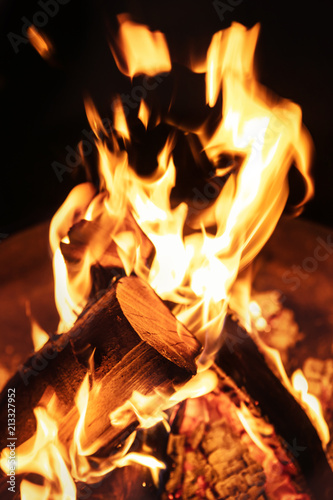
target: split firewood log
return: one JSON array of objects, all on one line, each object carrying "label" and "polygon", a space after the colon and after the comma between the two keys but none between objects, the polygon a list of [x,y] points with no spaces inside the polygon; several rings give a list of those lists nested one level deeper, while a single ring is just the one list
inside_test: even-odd
[{"label": "split firewood log", "polygon": [[[94,374],[98,389],[92,388],[86,416],[87,441],[91,443],[99,439],[101,443],[116,447],[122,439],[138,426],[137,415],[133,412],[129,414],[122,424],[111,425],[109,415],[131,398],[133,390],[145,395],[165,394],[170,396],[177,386],[187,382],[196,372],[195,358],[200,354],[201,345],[171,313],[150,287],[142,280],[136,277],[126,277],[119,280],[97,301],[83,312],[69,332],[51,338],[42,349],[31,356],[8,383],[0,396],[0,425],[2,429],[7,429],[7,394],[9,388],[15,389],[16,405],[16,428],[17,446],[28,439],[35,432],[36,424],[33,411],[46,390],[51,388],[56,394],[62,406],[62,411],[65,416],[60,428],[60,439],[65,442],[71,439],[78,417],[74,399],[86,373],[89,360],[93,354],[95,367]],[[0,439],[0,449],[6,447],[8,433],[2,432]]]}]

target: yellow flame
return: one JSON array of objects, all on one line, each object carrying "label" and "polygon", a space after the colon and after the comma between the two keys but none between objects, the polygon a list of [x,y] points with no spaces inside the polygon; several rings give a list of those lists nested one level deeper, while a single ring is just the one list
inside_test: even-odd
[{"label": "yellow flame", "polygon": [[91,128],[95,135],[97,139],[102,131],[107,137],[108,133],[102,121],[92,100],[88,97],[86,97],[85,102],[85,107],[87,118]]},{"label": "yellow flame", "polygon": [[324,447],[326,447],[330,440],[330,434],[328,426],[324,418],[320,401],[313,395],[308,393],[308,384],[306,379],[301,369],[297,369],[292,375],[291,380],[294,390],[298,393],[308,415],[312,421],[317,430],[319,437],[320,437]]},{"label": "yellow flame", "polygon": [[32,326],[31,334],[34,347],[34,350],[37,351],[49,340],[49,336],[39,324],[32,318],[31,319],[31,328]]},{"label": "yellow flame", "polygon": [[26,305],[26,313],[29,319],[30,319],[31,329],[31,336],[35,352],[36,351],[37,351],[49,340],[49,336],[45,331],[38,323],[33,316],[31,312],[31,307],[29,302],[27,302]]},{"label": "yellow flame", "polygon": [[114,129],[123,137],[130,140],[130,136],[122,104],[120,99],[118,96],[118,98],[114,100],[113,104],[114,118]]},{"label": "yellow flame", "polygon": [[130,20],[127,14],[122,14],[118,16],[120,26],[118,36],[114,46],[111,45],[111,50],[119,69],[125,74],[132,77],[141,73],[151,76],[164,72],[169,72],[171,69],[171,62],[165,36],[159,31],[151,32],[148,27],[136,23]]},{"label": "yellow flame", "polygon": [[209,370],[205,370],[200,372],[182,387],[175,392],[170,398],[170,402],[174,404],[182,401],[188,398],[198,398],[213,391],[217,387],[218,383],[218,378],[216,372]]},{"label": "yellow flame", "polygon": [[[276,461],[273,450],[264,442],[260,433],[261,429],[260,429],[259,425],[262,425],[262,422],[257,422],[248,409],[242,402],[241,404],[241,408],[236,410],[237,415],[243,426],[245,430],[257,447],[268,457]],[[266,424],[271,434],[272,432],[272,426]]]},{"label": "yellow flame", "polygon": [[[130,453],[124,458],[135,438],[135,432],[130,436],[119,451],[107,457],[93,457],[93,467],[90,460],[91,456],[102,446],[108,444],[100,440],[86,445],[85,420],[88,403],[93,404],[90,400],[92,394],[89,382],[89,374],[87,374],[79,388],[75,399],[75,403],[79,416],[73,434],[67,448],[60,440],[58,436],[60,427],[59,423],[64,416],[60,410],[61,406],[54,393],[49,399],[48,403],[44,406],[39,406],[34,409],[37,426],[35,434],[27,441],[16,449],[16,461],[15,468],[16,474],[32,473],[41,476],[44,481],[44,485],[37,485],[25,479],[21,484],[21,497],[27,500],[33,498],[44,498],[50,500],[74,500],[76,496],[76,489],[74,480],[92,483],[97,482],[116,467],[122,467],[131,463],[140,463],[151,470],[154,481],[158,482],[158,471],[166,466],[162,463],[147,454]],[[0,458],[0,466],[5,473],[9,472],[9,464],[10,450],[7,448],[2,451]],[[143,401],[138,396],[134,394],[133,401]],[[144,404],[148,412],[147,398]],[[47,401],[45,394],[41,400]],[[95,394],[99,392],[97,384]],[[150,401],[150,407],[154,401]]]},{"label": "yellow flame", "polygon": [[[284,367],[282,361],[279,351],[265,344],[263,340],[254,332],[255,340],[271,366],[284,385],[288,390],[303,406],[316,429],[325,449],[330,439],[330,434],[328,426],[323,415],[321,403],[315,396],[308,393],[308,384],[302,370],[298,369],[294,372],[290,381]],[[251,301],[249,307],[252,320],[257,330],[264,329],[268,324],[262,316],[262,312],[259,304],[255,301]]]},{"label": "yellow flame", "polygon": [[91,284],[90,269],[92,261],[88,253],[86,261],[79,270],[76,269],[74,274],[69,278],[66,263],[60,248],[61,241],[66,244],[69,240],[67,235],[71,227],[82,219],[96,192],[95,187],[90,183],[84,183],[75,187],[52,219],[49,233],[50,245],[53,255],[53,267],[55,294],[55,302],[60,318],[60,322],[58,328],[58,332],[64,332],[70,329],[73,324],[82,310],[88,298],[91,288]]},{"label": "yellow flame", "polygon": [[[44,478],[44,486],[37,486],[27,481],[23,481],[21,493],[22,498],[37,498],[28,496],[32,493],[38,494],[38,498],[47,498],[51,500],[71,500],[76,497],[76,487],[66,464],[66,451],[58,439],[58,424],[51,416],[52,410],[56,405],[55,397],[52,397],[46,408],[42,407],[38,407],[33,410],[36,418],[37,427],[35,435],[16,449],[17,461],[16,474],[28,473],[32,473],[40,475]],[[8,469],[8,454],[9,450],[7,447],[1,454],[0,464],[5,473]]]},{"label": "yellow flame", "polygon": [[[259,85],[254,73],[254,53],[260,26],[248,30],[239,24],[233,24],[230,28],[214,35],[207,55],[206,74],[207,103],[214,105],[220,92],[223,92],[222,119],[213,134],[208,134],[204,126],[196,133],[212,164],[216,164],[221,153],[236,154],[243,159],[238,166],[229,170],[229,177],[215,200],[205,209],[197,210],[195,225],[202,230],[184,233],[189,208],[185,202],[171,208],[170,193],[176,182],[176,169],[173,158],[174,139],[169,138],[158,156],[158,167],[149,178],[139,178],[129,165],[127,151],[121,151],[114,140],[112,152],[97,135],[96,144],[99,155],[99,169],[102,187],[99,194],[88,204],[84,218],[98,223],[96,234],[92,240],[77,275],[66,277],[64,261],[56,250],[54,260],[62,269],[62,282],[56,295],[60,308],[67,309],[65,322],[68,327],[81,310],[91,288],[90,267],[102,258],[112,240],[127,275],[133,271],[148,281],[160,297],[175,304],[173,312],[197,337],[205,347],[199,362],[204,366],[210,364],[221,341],[220,334],[229,301],[233,301],[234,285],[238,275],[255,257],[272,233],[288,198],[288,172],[293,161],[303,175],[307,189],[306,200],[312,193],[309,165],[312,143],[301,122],[301,109],[292,102],[272,97]],[[119,36],[127,57],[131,76],[140,70],[150,74],[140,58],[133,57],[135,53],[144,54],[145,63],[155,65],[157,59],[165,62],[165,57],[155,55],[167,46],[164,39],[123,16],[120,20]],[[116,134],[128,140],[130,136],[120,100],[114,105]],[[151,241],[156,252],[148,267],[141,255],[142,245],[137,228]],[[87,103],[88,115],[93,128],[100,128],[100,119],[94,105]],[[147,123],[146,106],[142,102],[138,114]],[[69,224],[55,224],[64,238]],[[133,216],[138,226],[126,227],[126,221]],[[265,323],[258,318],[257,328],[265,329]],[[214,234],[205,225],[205,221],[216,230]],[[70,195],[72,206],[76,204],[75,195]],[[59,213],[68,212],[72,215],[71,209],[62,208]],[[65,282],[67,291],[62,288]]]},{"label": "yellow flame", "polygon": [[206,90],[206,98],[207,102],[210,106],[214,106],[218,97],[220,91],[221,81],[225,76],[234,78],[241,81],[245,87],[250,86],[254,83],[253,80],[254,73],[253,66],[253,58],[259,32],[259,23],[250,30],[239,24],[233,22],[232,27],[214,34],[207,55]]},{"label": "yellow flame", "polygon": [[135,463],[140,464],[150,469],[152,476],[154,482],[157,487],[158,485],[158,479],[159,471],[165,469],[166,465],[162,462],[154,457],[150,455],[142,454],[143,453],[130,452],[125,456],[117,461],[117,467],[121,467]]},{"label": "yellow flame", "polygon": [[30,482],[26,480],[22,480],[20,487],[21,500],[29,500],[37,498],[40,500],[49,500],[51,497],[51,488],[48,486],[41,486]]},{"label": "yellow flame", "polygon": [[119,408],[110,414],[110,419],[111,425],[122,425],[134,412],[139,421],[140,427],[148,429],[154,426],[159,422],[164,422],[168,428],[167,419],[167,415],[163,412],[166,401],[165,396],[157,394],[148,396],[141,394],[137,391],[134,391],[130,399],[127,401]]},{"label": "yellow flame", "polygon": [[150,112],[148,107],[144,100],[142,100],[140,104],[138,115],[138,117],[141,121],[147,130],[150,114]]},{"label": "yellow flame", "polygon": [[[199,66],[206,70],[206,100],[209,106],[216,106],[222,93],[221,120],[213,132],[204,123],[195,134],[212,165],[218,167],[209,182],[218,183],[226,171],[219,167],[220,157],[226,154],[238,159],[228,170],[220,190],[190,215],[188,204],[184,201],[177,205],[170,203],[171,192],[176,183],[176,168],[173,155],[175,136],[169,136],[157,157],[157,168],[150,176],[143,178],[137,175],[130,164],[127,150],[131,139],[125,113],[119,97],[113,104],[114,130],[106,142],[102,121],[92,101],[86,100],[87,117],[94,133],[99,162],[100,192],[88,182],[75,188],[55,215],[50,226],[50,240],[54,263],[56,302],[60,316],[59,332],[70,328],[86,303],[92,288],[91,269],[92,265],[122,266],[127,274],[134,272],[149,283],[161,298],[174,305],[173,312],[203,344],[204,350],[198,364],[199,375],[169,401],[158,394],[148,398],[138,393],[110,415],[112,425],[118,425],[135,413],[142,426],[150,426],[165,418],[164,410],[184,398],[196,397],[214,389],[217,377],[208,370],[222,341],[221,331],[229,304],[239,301],[237,285],[243,272],[268,240],[283,210],[289,194],[288,173],[293,162],[303,176],[306,188],[305,201],[313,194],[313,187],[309,171],[312,142],[302,123],[301,109],[292,102],[271,96],[257,81],[254,69],[254,54],[260,26],[249,29],[234,23],[231,27],[214,35],[208,51],[206,63]],[[130,77],[140,74],[150,76],[172,69],[165,36],[133,22],[125,15],[120,15],[118,36],[111,49],[120,70]],[[88,405],[93,404],[99,388],[90,389],[87,377],[77,394],[76,405],[79,415],[78,423],[68,456],[60,454],[75,479],[94,481],[103,473],[132,460],[144,460],[156,473],[165,465],[132,454],[99,462],[99,468],[91,468],[89,457],[102,443],[87,443],[84,423]],[[257,329],[266,327],[259,312],[253,304],[244,312],[244,325],[250,325],[252,312]],[[277,352],[266,347],[266,353],[277,367],[286,385],[292,389]],[[147,128],[150,112],[142,100],[137,116]],[[64,250],[77,250],[77,233],[80,247],[78,262],[66,260]],[[245,427],[247,418],[243,409],[240,417]],[[250,301],[244,296],[240,310]],[[252,429],[253,439],[260,439]],[[81,221],[80,228],[74,225]]]}]

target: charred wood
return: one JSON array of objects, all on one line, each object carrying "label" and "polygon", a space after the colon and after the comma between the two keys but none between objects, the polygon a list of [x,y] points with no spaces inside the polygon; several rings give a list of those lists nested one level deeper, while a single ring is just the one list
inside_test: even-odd
[{"label": "charred wood", "polygon": [[276,431],[292,451],[293,442],[302,447],[302,451],[295,456],[295,460],[299,465],[302,472],[314,497],[319,500],[330,500],[333,496],[333,474],[323,450],[321,442],[315,429],[305,412],[299,404],[269,368],[263,356],[252,339],[247,333],[232,317],[228,315],[224,329],[224,343],[215,361],[237,384],[240,388],[244,388],[265,415],[274,426]]}]

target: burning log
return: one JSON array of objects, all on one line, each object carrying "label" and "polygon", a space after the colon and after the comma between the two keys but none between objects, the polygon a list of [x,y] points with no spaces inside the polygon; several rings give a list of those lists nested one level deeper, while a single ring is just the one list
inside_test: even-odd
[{"label": "burning log", "polygon": [[247,333],[230,315],[226,321],[224,329],[225,341],[217,356],[216,363],[236,382],[238,386],[245,389],[273,425],[297,461],[312,493],[319,500],[328,500],[332,498],[333,492],[333,474],[328,462],[317,433],[309,418],[290,392],[284,387],[280,381],[269,368],[263,356],[254,342]]},{"label": "burning log", "polygon": [[[47,342],[41,350],[31,356],[7,385],[1,395],[0,408],[0,426],[7,428],[7,388],[15,388],[16,400],[16,427],[17,445],[27,440],[35,431],[36,424],[33,410],[47,389],[52,388],[61,402],[64,419],[60,433],[60,439],[65,442],[71,439],[79,414],[74,405],[74,398],[87,372],[89,360],[94,355],[96,385],[91,389],[86,416],[86,430],[88,443],[97,442],[117,446],[120,440],[138,425],[138,418],[134,411],[127,412],[123,422],[111,426],[109,415],[131,398],[134,390],[143,395],[172,394],[176,385],[186,382],[196,371],[195,359],[201,347],[194,337],[174,317],[149,286],[136,276],[121,279],[90,307],[83,312],[70,331],[60,336],[55,336]],[[7,436],[4,432],[0,439],[1,450],[7,445]]]}]

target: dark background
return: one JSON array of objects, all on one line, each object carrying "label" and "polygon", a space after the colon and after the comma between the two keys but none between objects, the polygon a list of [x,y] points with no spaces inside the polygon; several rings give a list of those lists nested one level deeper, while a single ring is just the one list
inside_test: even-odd
[{"label": "dark background", "polygon": [[1,175],[0,238],[51,217],[74,185],[85,179],[84,168],[75,168],[72,173],[64,173],[60,183],[51,165],[55,161],[65,164],[66,146],[73,148],[84,138],[82,130],[89,130],[83,104],[83,95],[90,94],[102,117],[111,116],[110,107],[111,97],[117,92],[130,92],[129,83],[117,70],[108,45],[108,36],[114,25],[115,15],[120,12],[131,12],[134,19],[166,34],[173,60],[186,61],[191,46],[195,51],[204,53],[214,32],[227,27],[236,20],[251,28],[256,22],[261,22],[261,31],[257,51],[257,59],[260,81],[277,93],[300,104],[303,110],[303,119],[313,138],[316,150],[313,166],[316,188],[315,198],[310,202],[302,216],[328,226],[333,226],[332,203],[332,157],[331,153],[332,87],[332,27],[329,1],[307,4],[301,1],[294,1],[287,4],[274,0],[239,1],[229,0],[232,11],[226,11],[222,21],[211,1],[173,0],[162,2],[144,0],[116,2],[103,0],[68,0],[67,4],[59,5],[59,12],[49,19],[43,30],[53,42],[56,51],[50,62],[43,60],[30,44],[20,43],[15,52],[8,37],[9,32],[22,36],[23,16],[31,21],[35,13],[42,10],[38,2],[30,0],[0,0],[1,42],[0,46],[1,160]]}]

